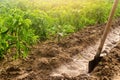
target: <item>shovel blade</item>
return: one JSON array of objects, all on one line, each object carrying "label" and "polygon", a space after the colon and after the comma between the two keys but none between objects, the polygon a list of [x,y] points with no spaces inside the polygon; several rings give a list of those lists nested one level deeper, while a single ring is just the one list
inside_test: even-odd
[{"label": "shovel blade", "polygon": [[102,58],[103,57],[100,57],[96,58],[92,59],[94,60],[89,61],[88,68],[88,73],[91,73],[101,60]]}]

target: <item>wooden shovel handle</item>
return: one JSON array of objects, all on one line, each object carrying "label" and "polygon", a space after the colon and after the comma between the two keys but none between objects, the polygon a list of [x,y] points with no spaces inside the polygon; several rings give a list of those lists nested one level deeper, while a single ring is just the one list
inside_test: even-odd
[{"label": "wooden shovel handle", "polygon": [[114,14],[118,4],[119,0],[114,0],[114,3],[111,11],[109,16],[108,21],[105,28],[103,35],[101,39],[100,46],[99,44],[98,50],[94,58],[96,58],[100,57],[101,52],[103,48],[103,46],[105,42],[108,32],[109,32],[112,21]]}]

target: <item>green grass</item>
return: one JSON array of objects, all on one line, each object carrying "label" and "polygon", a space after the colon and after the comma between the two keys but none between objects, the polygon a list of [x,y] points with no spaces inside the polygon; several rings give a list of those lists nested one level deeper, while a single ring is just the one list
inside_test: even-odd
[{"label": "green grass", "polygon": [[[15,52],[17,56],[26,56],[29,46],[30,46],[39,40],[42,41],[49,39],[54,36],[58,35],[59,36],[65,36],[69,34],[77,31],[87,26],[98,24],[102,24],[106,22],[108,18],[110,10],[112,6],[113,0],[69,0],[65,1],[67,0],[1,0],[0,5],[0,47],[0,57],[3,57],[6,53],[10,53],[12,52],[11,49],[15,48],[16,50]],[[115,17],[116,18],[118,18],[120,15],[120,5],[119,5],[116,12]],[[58,37],[58,41],[59,39],[61,37]]]}]

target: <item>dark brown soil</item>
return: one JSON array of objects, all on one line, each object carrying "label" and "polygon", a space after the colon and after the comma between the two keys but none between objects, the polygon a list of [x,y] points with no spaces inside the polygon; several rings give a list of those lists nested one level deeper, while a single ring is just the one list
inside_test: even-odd
[{"label": "dark brown soil", "polygon": [[92,73],[92,75],[98,76],[97,77],[101,80],[113,80],[113,77],[117,75],[118,75],[118,74],[120,71],[120,41],[119,44],[111,50],[109,54],[104,57],[103,58],[99,64]]},{"label": "dark brown soil", "polygon": [[[8,57],[0,62],[0,80],[92,80],[96,79],[95,77],[97,77],[104,80],[108,80],[102,78],[112,78],[116,73],[116,71],[120,70],[119,67],[120,48],[119,45],[115,47],[117,48],[112,49],[109,55],[103,58],[101,62],[91,74],[91,76],[93,75],[94,77],[93,77],[89,77],[89,79],[87,79],[88,77],[88,75],[84,74],[77,77],[71,78],[70,79],[67,75],[63,74],[64,75],[64,79],[52,77],[49,76],[54,69],[65,63],[68,63],[72,61],[71,57],[75,56],[85,48],[88,46],[93,45],[101,36],[104,29],[105,25],[98,25],[94,26],[90,26],[79,31],[79,32],[71,34],[71,35],[63,39],[59,42],[53,41],[48,41],[41,43],[38,44],[32,47],[29,56],[25,59],[21,59],[13,60],[9,58]],[[112,28],[114,28],[120,25],[120,19],[113,21]]]}]

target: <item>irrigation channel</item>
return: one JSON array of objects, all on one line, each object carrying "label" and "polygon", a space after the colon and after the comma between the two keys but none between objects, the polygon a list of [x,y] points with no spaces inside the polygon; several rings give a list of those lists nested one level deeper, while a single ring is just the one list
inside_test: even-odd
[{"label": "irrigation channel", "polygon": [[[71,77],[73,77],[77,76],[81,74],[87,74],[89,77],[88,70],[88,62],[93,59],[93,58],[97,51],[97,49],[99,45],[100,39],[96,42],[96,43],[85,48],[84,48],[82,52],[78,53],[78,55],[77,55],[72,58],[73,60],[73,61],[67,64],[67,63],[62,65],[58,68],[52,72],[51,76],[63,76],[63,74],[65,74]],[[120,26],[116,27],[116,28],[111,30],[110,33],[109,33],[104,45],[104,48],[103,48],[101,56],[104,56],[109,53],[110,50],[117,45],[117,42],[120,41]]]}]

